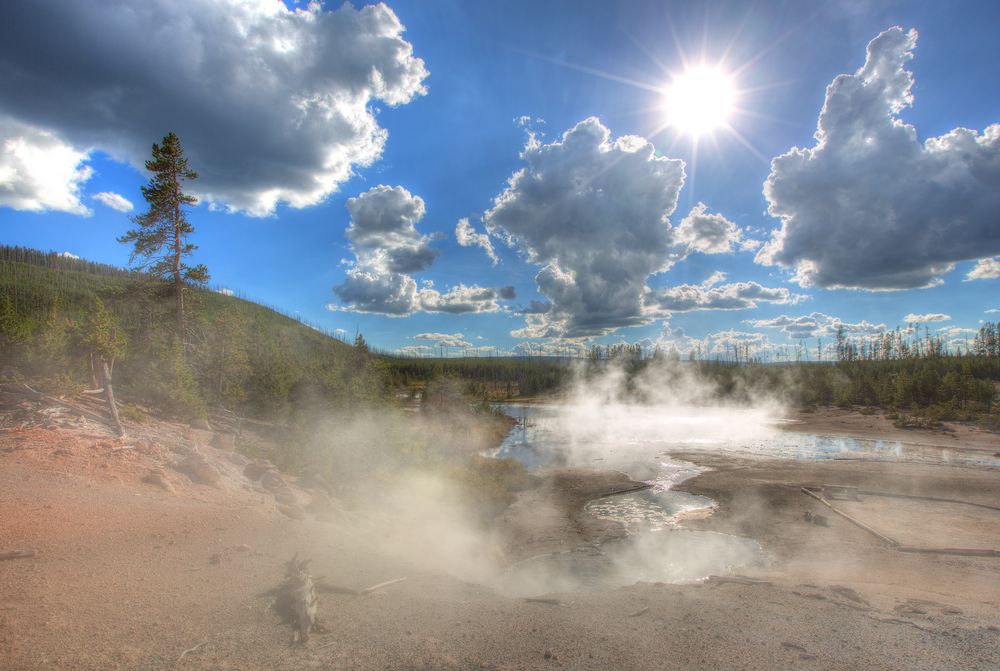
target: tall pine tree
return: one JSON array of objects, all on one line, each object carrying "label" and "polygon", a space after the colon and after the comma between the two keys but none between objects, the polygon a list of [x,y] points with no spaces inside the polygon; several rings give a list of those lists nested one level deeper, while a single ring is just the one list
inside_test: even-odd
[{"label": "tall pine tree", "polygon": [[183,192],[183,184],[198,177],[197,173],[189,168],[179,138],[172,131],[163,138],[162,145],[152,144],[152,159],[145,161],[145,168],[153,174],[148,185],[140,189],[149,206],[148,211],[131,219],[137,227],[119,238],[119,242],[134,245],[130,260],[133,264],[138,257],[143,259],[142,267],[151,274],[171,282],[175,293],[177,334],[181,341],[185,340],[184,288],[186,283],[205,284],[209,278],[207,268],[202,264],[191,266],[184,261],[197,247],[186,239],[195,230],[186,218],[185,208],[196,203],[198,199]]}]

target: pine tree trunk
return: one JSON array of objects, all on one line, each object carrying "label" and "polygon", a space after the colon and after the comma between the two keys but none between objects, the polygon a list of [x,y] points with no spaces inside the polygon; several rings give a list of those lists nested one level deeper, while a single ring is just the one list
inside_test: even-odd
[{"label": "pine tree trunk", "polygon": [[175,208],[174,231],[174,278],[177,314],[177,325],[178,335],[183,345],[185,341],[185,324],[184,315],[183,284],[180,269],[181,260],[180,195],[179,184],[175,173],[174,180],[174,201]]}]

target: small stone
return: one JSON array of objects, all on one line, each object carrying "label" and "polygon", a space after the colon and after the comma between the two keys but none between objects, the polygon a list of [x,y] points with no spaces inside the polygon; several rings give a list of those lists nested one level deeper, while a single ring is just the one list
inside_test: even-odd
[{"label": "small stone", "polygon": [[227,452],[233,452],[235,449],[235,434],[231,433],[215,433],[210,443],[212,447]]},{"label": "small stone", "polygon": [[305,515],[302,509],[296,506],[284,505],[279,504],[276,509],[289,518],[301,521],[305,519]]},{"label": "small stone", "polygon": [[169,492],[173,492],[174,488],[167,478],[163,470],[158,468],[150,470],[147,474],[142,477],[141,481],[148,484],[154,484]]},{"label": "small stone", "polygon": [[240,544],[235,547],[235,551],[238,552],[249,552],[251,549],[249,545],[244,544]]},{"label": "small stone", "polygon": [[207,461],[204,457],[196,453],[186,458],[177,464],[175,468],[196,480],[208,484],[214,484],[221,478],[221,474],[211,465]]},{"label": "small stone", "polygon": [[220,554],[217,553],[212,555],[209,559],[209,563],[212,565],[217,565],[221,564],[222,558]]},{"label": "small stone", "polygon": [[244,471],[244,476],[251,481],[259,480],[263,475],[265,473],[271,470],[275,470],[274,465],[269,461],[265,459],[256,459],[245,466]]}]

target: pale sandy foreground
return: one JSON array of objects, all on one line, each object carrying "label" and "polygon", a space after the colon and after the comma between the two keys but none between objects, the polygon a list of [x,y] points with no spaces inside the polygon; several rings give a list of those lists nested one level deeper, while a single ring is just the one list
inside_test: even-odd
[{"label": "pale sandy foreground", "polygon": [[[173,494],[138,481],[153,450],[119,450],[97,439],[68,449],[64,431],[12,432],[0,436],[0,549],[36,548],[36,557],[0,562],[0,669],[995,669],[1000,668],[1000,558],[901,553],[834,514],[827,528],[804,522],[803,511],[823,512],[822,504],[800,493],[801,485],[838,484],[996,504],[1000,501],[1000,470],[992,467],[958,467],[834,461],[774,461],[694,454],[677,456],[714,468],[680,487],[715,498],[720,504],[713,516],[684,524],[756,538],[767,556],[767,564],[740,571],[752,579],[683,585],[641,584],[603,592],[548,595],[544,602],[510,598],[414,561],[404,550],[388,554],[378,533],[359,535],[337,521],[354,513],[295,521],[277,512],[274,502],[253,488],[188,484],[176,478]],[[552,473],[543,487],[527,492],[502,520],[502,562],[580,545],[620,532],[580,511],[587,499],[629,485],[621,476],[593,471]],[[283,564],[295,551],[312,559],[313,572],[334,584],[357,589],[403,576],[409,579],[366,595],[323,593],[319,608],[327,633],[316,633],[306,647],[291,647],[291,633],[256,595],[280,582]],[[883,530],[924,540],[955,534],[965,542],[1000,543],[996,517],[985,509],[949,529],[942,511],[883,507],[862,512]],[[536,503],[546,514],[531,515]]]}]

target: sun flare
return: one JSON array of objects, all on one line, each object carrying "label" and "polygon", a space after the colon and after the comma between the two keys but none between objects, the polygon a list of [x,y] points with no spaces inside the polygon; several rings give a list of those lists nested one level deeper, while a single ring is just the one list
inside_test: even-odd
[{"label": "sun flare", "polygon": [[696,137],[709,133],[726,124],[728,117],[732,110],[736,95],[731,81],[728,75],[716,68],[703,66],[689,68],[674,77],[666,92],[665,107],[668,125],[689,136]]}]

